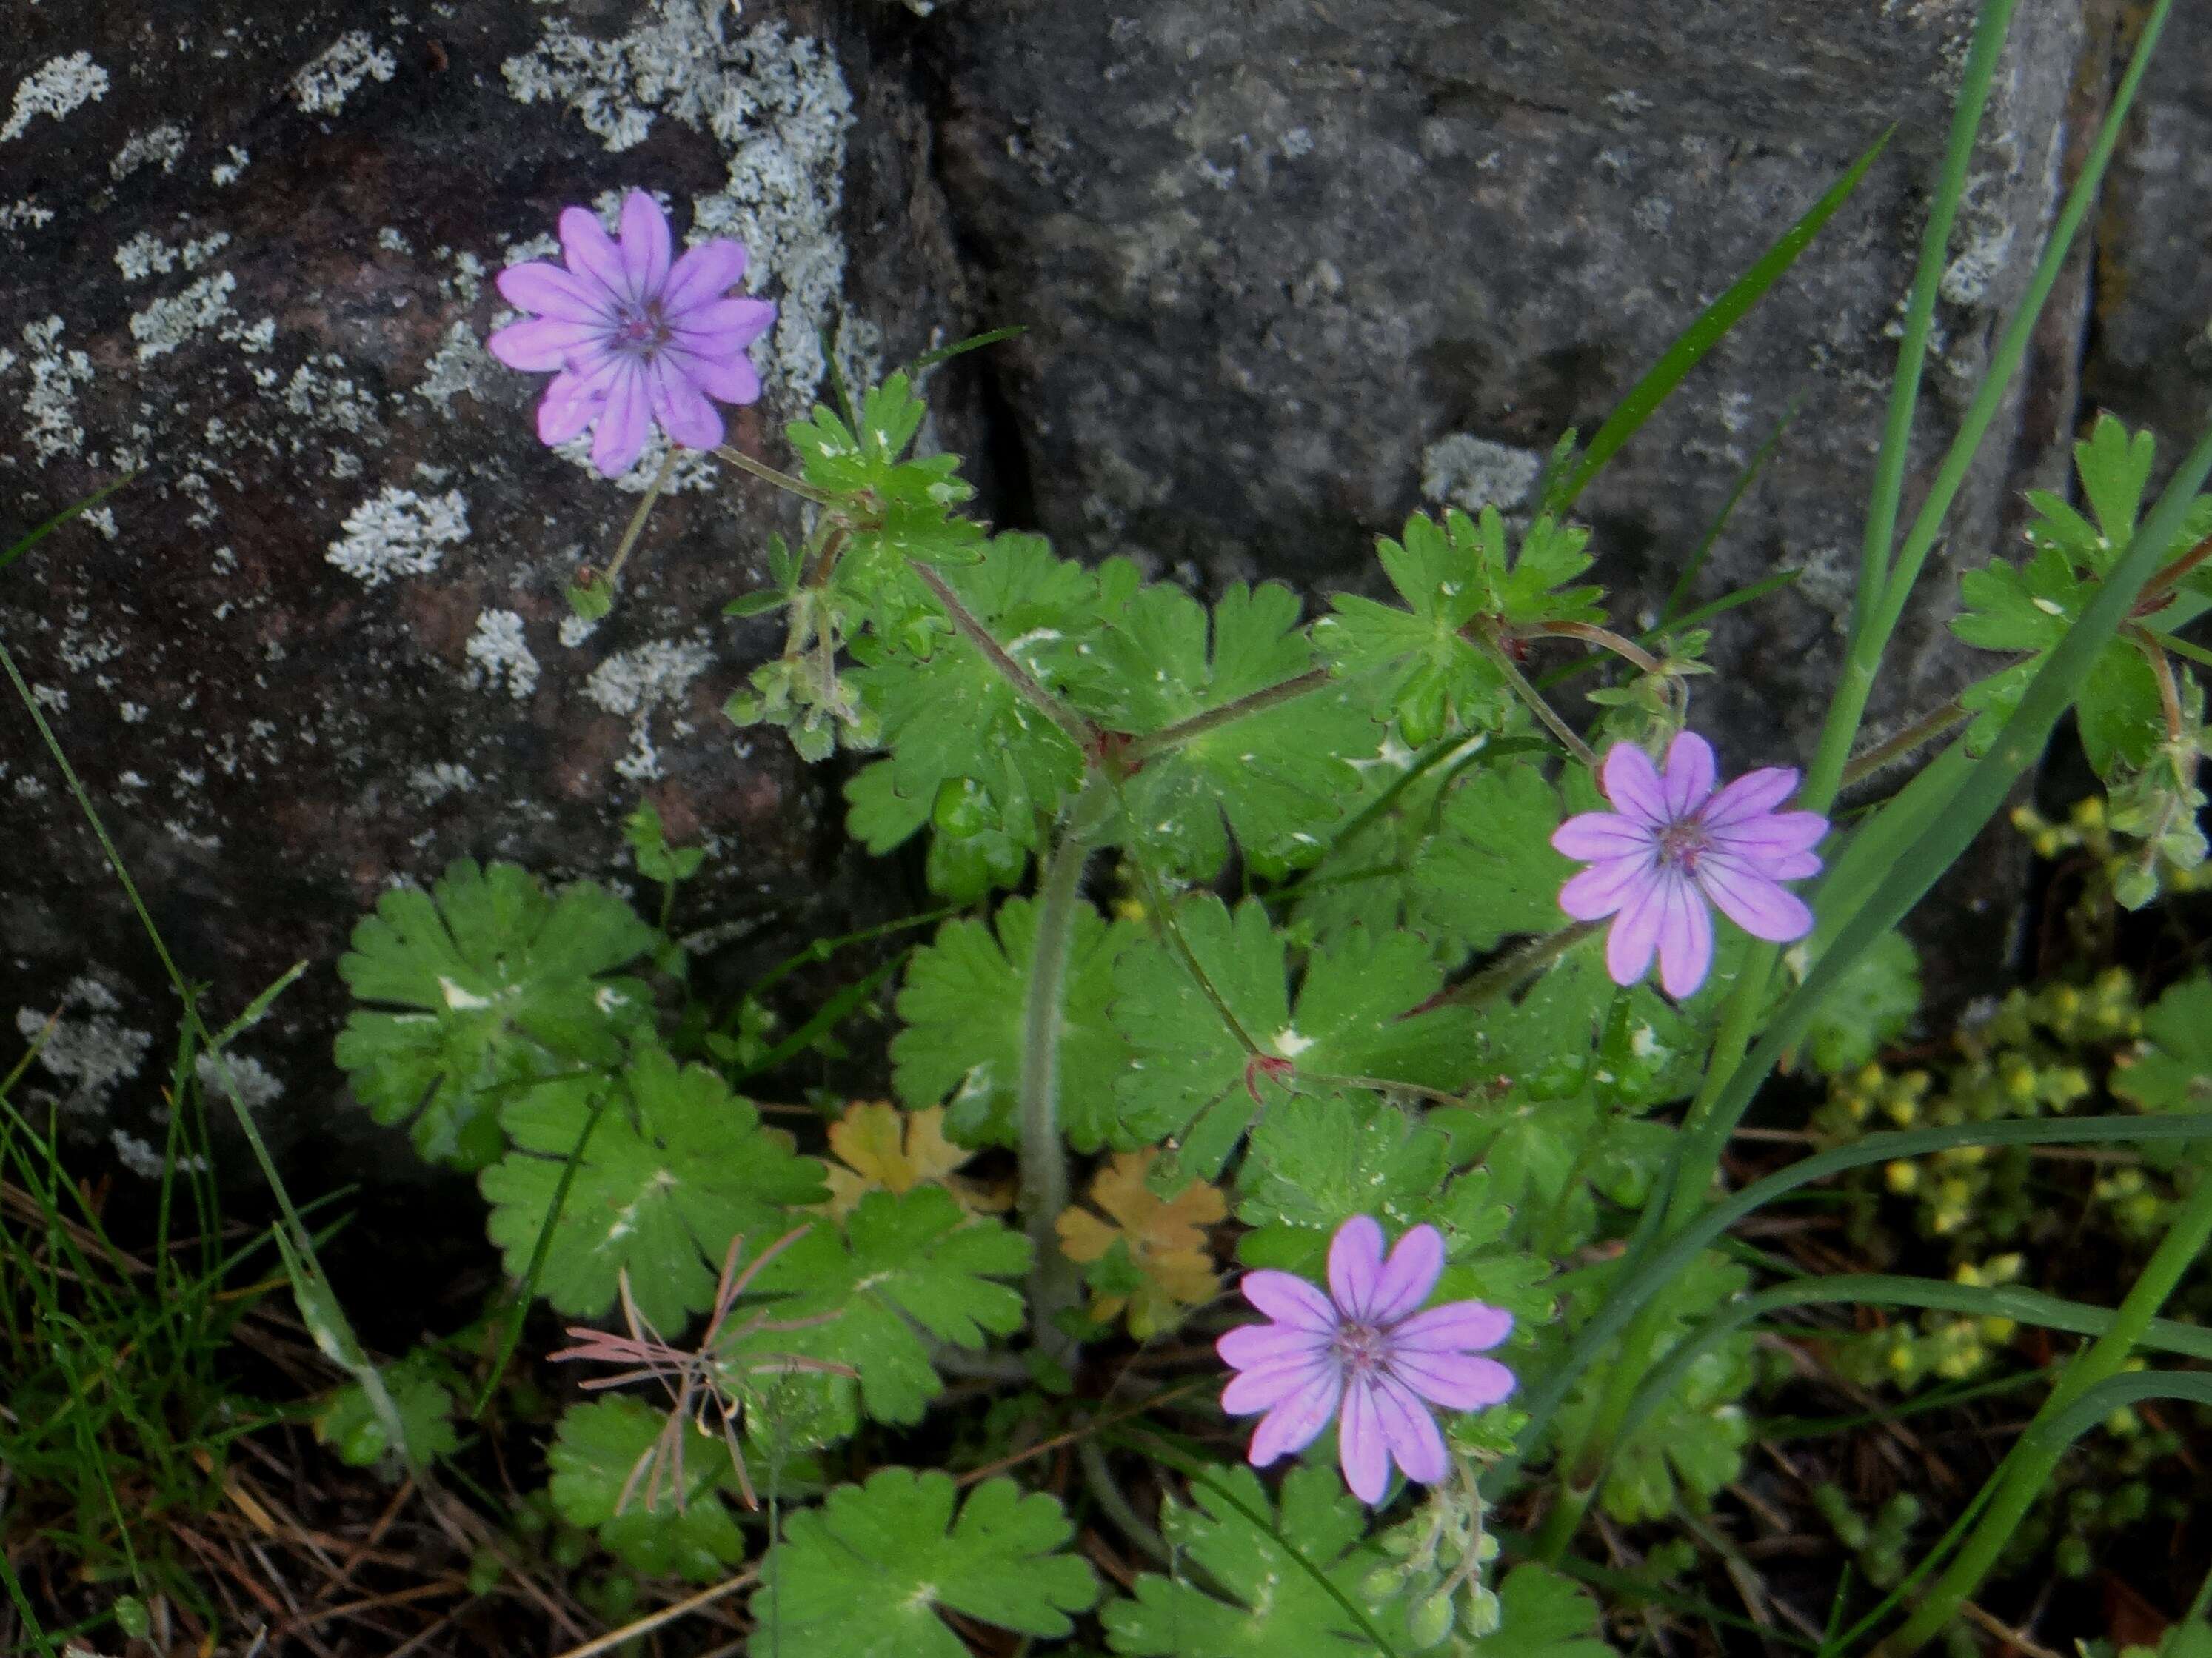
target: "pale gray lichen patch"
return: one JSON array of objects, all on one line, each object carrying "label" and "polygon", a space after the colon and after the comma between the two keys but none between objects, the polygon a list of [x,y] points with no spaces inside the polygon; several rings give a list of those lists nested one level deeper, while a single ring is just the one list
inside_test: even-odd
[{"label": "pale gray lichen patch", "polygon": [[218,185],[227,185],[237,182],[251,159],[249,151],[236,146],[227,146],[227,161],[214,167],[210,171],[210,179]]},{"label": "pale gray lichen patch", "polygon": [[367,81],[390,82],[397,70],[397,60],[390,52],[378,46],[366,31],[356,30],[347,33],[302,68],[294,76],[289,90],[301,109],[307,113],[329,114],[340,111],[349,95]]},{"label": "pale gray lichen patch", "polygon": [[110,176],[118,182],[149,163],[157,163],[165,174],[172,172],[185,149],[186,136],[183,128],[173,123],[165,123],[131,137],[110,161]]},{"label": "pale gray lichen patch", "polygon": [[[21,336],[29,350],[26,361],[32,385],[22,403],[25,435],[41,466],[56,459],[77,453],[82,446],[86,433],[76,419],[76,391],[94,378],[93,366],[86,352],[63,349],[64,320],[58,315],[24,326]],[[0,359],[11,355],[0,351]]]},{"label": "pale gray lichen patch", "polygon": [[614,152],[641,143],[660,116],[711,135],[720,147],[728,173],[722,191],[695,199],[691,242],[726,235],[744,242],[752,257],[746,283],[755,292],[770,277],[782,284],[781,312],[763,367],[767,380],[796,401],[811,393],[824,370],[817,331],[839,308],[847,251],[837,226],[852,101],[846,81],[823,44],[811,37],[793,38],[781,24],[763,24],[733,39],[724,10],[684,0],[654,0],[647,21],[612,40],[582,35],[557,18],[544,24],[538,46],[501,66],[511,93],[521,102],[553,101],[571,111]]},{"label": "pale gray lichen patch", "polygon": [[359,507],[343,522],[343,536],[327,549],[325,560],[374,588],[400,577],[427,574],[437,568],[446,548],[466,539],[469,534],[466,499],[457,490],[426,499],[413,490],[388,487],[377,496]]},{"label": "pale gray lichen patch", "polygon": [[0,231],[15,231],[42,228],[55,218],[54,212],[39,204],[33,198],[25,198],[0,207]]},{"label": "pale gray lichen patch", "polygon": [[106,70],[95,64],[88,51],[51,58],[17,83],[8,121],[0,124],[0,143],[21,137],[35,116],[45,115],[58,120],[88,102],[103,99],[111,81]]},{"label": "pale gray lichen patch", "polygon": [[381,427],[380,410],[374,395],[358,385],[346,372],[345,361],[333,354],[326,354],[315,362],[302,363],[284,386],[281,397],[286,409],[316,429],[362,434]]},{"label": "pale gray lichen patch", "polygon": [[471,662],[470,682],[474,686],[495,691],[503,684],[510,696],[519,701],[526,699],[535,689],[540,672],[538,660],[526,644],[522,617],[514,610],[487,609],[481,611],[465,651]]},{"label": "pale gray lichen patch", "polygon": [[221,1060],[204,1052],[196,1057],[195,1072],[203,1091],[208,1098],[231,1103],[234,1086],[236,1097],[250,1110],[258,1110],[281,1098],[287,1090],[284,1083],[258,1059],[228,1049]]},{"label": "pale gray lichen patch", "polygon": [[650,730],[652,716],[660,708],[679,703],[693,681],[711,665],[712,653],[704,643],[695,639],[653,641],[607,658],[586,679],[585,695],[606,713],[629,719],[632,728],[631,749],[614,768],[627,780],[641,784],[659,779],[664,774]]},{"label": "pale gray lichen patch", "polygon": [[218,231],[207,237],[173,246],[149,232],[141,232],[115,250],[114,260],[126,282],[142,281],[155,274],[166,275],[176,269],[180,261],[187,271],[198,270],[218,251],[230,243],[229,233]]},{"label": "pale gray lichen patch", "polygon": [[131,316],[129,331],[138,343],[137,355],[143,363],[173,350],[196,333],[234,316],[228,297],[236,288],[236,279],[226,270],[199,278],[176,295],[156,301]]},{"label": "pale gray lichen patch", "polygon": [[1431,501],[1457,506],[1473,513],[1489,505],[1508,511],[1524,502],[1541,474],[1545,458],[1539,452],[1516,448],[1464,433],[1449,434],[1427,446],[1422,457],[1421,493]]},{"label": "pale gray lichen patch", "polygon": [[126,1028],[115,1016],[121,1006],[114,994],[95,978],[81,975],[66,986],[58,1011],[20,1006],[15,1022],[19,1034],[37,1046],[40,1066],[47,1075],[70,1086],[68,1092],[55,1098],[64,1114],[94,1117],[104,1113],[116,1088],[141,1071],[153,1041],[150,1032]]},{"label": "pale gray lichen patch", "polygon": [[496,364],[472,327],[465,320],[453,324],[443,342],[427,363],[424,379],[414,387],[416,393],[433,404],[446,417],[453,416],[452,399],[461,393],[481,398],[484,388],[483,373]]},{"label": "pale gray lichen patch", "polygon": [[471,792],[476,787],[477,779],[467,765],[452,762],[440,762],[433,764],[415,767],[409,774],[409,785],[425,805],[434,805],[453,793]]}]

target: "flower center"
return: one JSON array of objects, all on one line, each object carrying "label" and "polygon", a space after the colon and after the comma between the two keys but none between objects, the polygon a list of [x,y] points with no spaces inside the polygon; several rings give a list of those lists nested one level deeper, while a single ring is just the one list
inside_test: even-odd
[{"label": "flower center", "polygon": [[651,302],[620,315],[613,329],[609,343],[611,348],[651,361],[672,339],[672,332],[658,302]]},{"label": "flower center", "polygon": [[1380,1368],[1385,1354],[1386,1345],[1382,1331],[1372,1325],[1346,1321],[1339,1326],[1334,1342],[1337,1356],[1346,1370],[1355,1374],[1368,1374]]},{"label": "flower center", "polygon": [[1660,863],[1692,873],[1701,856],[1708,847],[1708,840],[1702,825],[1693,817],[1672,822],[1660,833],[1657,841],[1657,853]]}]

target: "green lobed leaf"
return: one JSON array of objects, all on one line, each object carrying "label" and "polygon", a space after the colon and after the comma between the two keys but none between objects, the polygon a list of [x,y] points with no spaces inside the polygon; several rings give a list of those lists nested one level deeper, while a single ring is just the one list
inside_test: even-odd
[{"label": "green lobed leaf", "polygon": [[[1715,1344],[1692,1364],[1674,1399],[1616,1443],[1598,1499],[1607,1514],[1626,1524],[1665,1517],[1680,1503],[1703,1513],[1717,1493],[1737,1476],[1751,1424],[1738,1401],[1753,1381],[1753,1337],[1737,1333]],[[1655,1362],[1702,1325],[1716,1308],[1742,1292],[1749,1277],[1744,1267],[1708,1253],[1669,1282],[1653,1299],[1658,1322],[1650,1357]],[[1559,1443],[1585,1445],[1607,1390],[1602,1371],[1585,1375],[1555,1419]],[[1584,1268],[1561,1282],[1569,1291],[1573,1322],[1586,1321],[1620,1273],[1618,1260]]]},{"label": "green lobed leaf", "polygon": [[[940,622],[927,636],[921,653],[877,637],[854,642],[860,665],[850,676],[866,705],[878,718],[888,756],[868,769],[884,774],[863,788],[857,778],[847,791],[854,804],[853,830],[881,854],[927,823],[947,786],[959,787],[972,808],[962,839],[990,829],[1024,852],[1036,849],[1040,827],[1081,780],[1084,756],[1060,726],[1023,696],[977,648]],[[948,585],[1011,656],[1051,692],[1063,690],[1061,665],[1079,640],[1096,626],[1101,592],[1098,574],[1054,556],[1042,537],[1003,534],[992,542],[979,563],[945,574]],[[882,796],[886,789],[912,808],[892,815]]]},{"label": "green lobed leaf", "polygon": [[[843,1226],[819,1223],[763,1269],[756,1292],[779,1297],[771,1316],[780,1322],[812,1320],[803,1327],[763,1333],[738,1343],[732,1352],[787,1354],[830,1361],[856,1370],[859,1400],[871,1418],[894,1424],[915,1423],[943,1388],[923,1336],[972,1350],[1022,1327],[1025,1306],[1019,1291],[1001,1281],[1025,1274],[1031,1260],[1029,1240],[994,1219],[969,1220],[950,1193],[938,1186],[919,1186],[901,1195],[873,1191],[862,1197]],[[844,1420],[851,1422],[851,1382],[799,1376],[797,1383],[831,1394]]]},{"label": "green lobed leaf", "polygon": [[[790,1227],[789,1210],[826,1199],[821,1163],[793,1154],[786,1139],[763,1130],[754,1106],[732,1094],[720,1075],[702,1065],[683,1066],[657,1045],[641,1046],[620,1078],[599,1085],[616,1090],[584,1146],[538,1281],[540,1292],[560,1311],[596,1317],[615,1305],[618,1275],[626,1269],[640,1313],[665,1331],[710,1306],[719,1271],[732,1237],[779,1236]],[[514,1276],[525,1274],[562,1175],[589,1119],[593,1090],[588,1084],[538,1090],[508,1105],[501,1119],[517,1148],[478,1177],[491,1209],[487,1229]]]},{"label": "green lobed leaf", "polygon": [[1806,1055],[1817,1072],[1835,1076],[1863,1066],[1905,1032],[1921,1005],[1921,985],[1918,953],[1904,934],[1893,932],[1866,952],[1839,981],[1816,1010],[1804,1038]]},{"label": "green lobed leaf", "polygon": [[878,1470],[865,1484],[831,1490],[820,1507],[795,1512],[786,1520],[784,1537],[769,1554],[750,1605],[756,1628],[749,1649],[758,1658],[805,1652],[811,1658],[966,1658],[971,1648],[945,1623],[940,1610],[1030,1637],[1059,1637],[1072,1632],[1071,1613],[1086,1611],[1097,1599],[1097,1583],[1089,1563],[1065,1551],[1074,1532],[1059,1501],[1046,1494],[1023,1494],[1012,1480],[999,1477],[979,1485],[954,1514],[958,1488],[947,1474],[894,1467]]},{"label": "green lobed leaf", "polygon": [[547,1455],[550,1492],[556,1511],[570,1524],[595,1531],[602,1546],[639,1573],[672,1574],[702,1583],[718,1578],[744,1553],[744,1539],[720,1492],[735,1482],[735,1471],[724,1441],[687,1423],[680,1430],[685,1440],[680,1482],[671,1461],[658,1482],[647,1468],[668,1418],[631,1398],[614,1396],[565,1410]]},{"label": "green lobed leaf", "polygon": [[[1216,1469],[1195,1490],[1195,1508],[1170,1500],[1162,1509],[1162,1530],[1179,1558],[1187,1556],[1195,1571],[1139,1576],[1133,1598],[1109,1600],[1103,1614],[1112,1650],[1139,1658],[1309,1658],[1318,1651],[1352,1657],[1383,1652],[1312,1573],[1317,1571],[1356,1605],[1361,1583],[1386,1558],[1365,1535],[1365,1513],[1334,1470],[1295,1467],[1281,1484],[1279,1506],[1271,1501],[1253,1471],[1242,1466]],[[1241,1509],[1264,1517],[1270,1530],[1255,1524]]]},{"label": "green lobed leaf", "polygon": [[1457,1645],[1454,1658],[1613,1658],[1613,1649],[1600,1637],[1601,1611],[1587,1592],[1565,1576],[1532,1561],[1515,1567],[1500,1582],[1497,1590],[1501,1605],[1498,1627],[1489,1635]]},{"label": "green lobed leaf", "polygon": [[2147,1111],[2203,1110],[2212,1094],[2212,977],[2199,972],[2171,986],[2143,1016],[2144,1047],[2112,1072],[2112,1092]]},{"label": "green lobed leaf", "polygon": [[[1320,836],[1358,787],[1356,766],[1379,755],[1382,734],[1350,688],[1333,683],[1209,730],[1148,759],[1122,786],[1132,834],[1157,861],[1180,879],[1210,881],[1226,864],[1231,837],[1255,872],[1273,879],[1310,861],[1323,849]],[[1157,583],[1137,590],[1081,652],[1082,705],[1111,728],[1135,736],[1147,736],[1235,700],[1291,681],[1315,667],[1314,650],[1299,623],[1300,600],[1289,588],[1272,583],[1250,589],[1231,584],[1212,612],[1179,589]]]},{"label": "green lobed leaf", "polygon": [[1263,1063],[1259,1065],[1167,940],[1138,943],[1122,956],[1115,970],[1116,999],[1109,1011],[1136,1054],[1117,1084],[1124,1131],[1147,1143],[1182,1133],[1217,1102],[1228,1127],[1209,1137],[1206,1155],[1194,1156],[1186,1175],[1209,1179],[1258,1105],[1284,1098],[1291,1076],[1326,1088],[1331,1078],[1366,1078],[1442,1090],[1463,1084],[1474,1048],[1472,1017],[1462,1009],[1419,1011],[1439,989],[1443,977],[1426,942],[1413,935],[1351,930],[1310,956],[1292,1014],[1285,944],[1257,901],[1248,900],[1232,914],[1218,897],[1203,894],[1186,900],[1176,912],[1180,936]]},{"label": "green lobed leaf", "polygon": [[1553,932],[1571,924],[1559,903],[1559,890],[1580,867],[1552,848],[1549,839],[1567,815],[1557,792],[1535,763],[1518,760],[1502,766],[1477,766],[1463,774],[1444,800],[1439,832],[1411,871],[1409,885],[1422,920],[1472,950],[1488,950],[1512,935]]},{"label": "green lobed leaf", "polygon": [[[404,1357],[383,1370],[386,1389],[404,1426],[405,1451],[422,1464],[450,1455],[459,1447],[452,1421],[455,1403],[451,1371],[433,1356],[419,1351]],[[374,1467],[396,1449],[374,1404],[359,1382],[337,1389],[314,1418],[314,1435],[350,1467]]]},{"label": "green lobed leaf", "polygon": [[453,862],[431,891],[393,890],[356,926],[337,969],[358,1003],[335,1048],[356,1095],[380,1123],[412,1122],[412,1139],[423,1157],[465,1169],[480,1169],[497,1157],[502,1144],[495,1112],[537,1080],[618,1062],[623,1036],[650,1011],[651,994],[638,980],[610,975],[653,948],[656,935],[617,894],[583,882],[550,895],[534,876],[514,864]]},{"label": "green lobed leaf", "polygon": [[[1036,926],[1036,905],[1017,897],[1003,903],[992,922],[957,919],[941,927],[931,944],[914,953],[896,1008],[905,1025],[890,1044],[895,1086],[902,1100],[914,1109],[947,1104],[946,1133],[964,1145],[1015,1145],[1018,1139],[1018,1103],[1024,1017]],[[1128,1063],[1129,1046],[1108,1017],[1116,963],[1139,935],[1130,922],[1107,922],[1089,905],[1079,905],[1074,919],[1059,1037],[1061,1130],[1078,1151],[1093,1152],[1109,1144],[1126,1150],[1144,1143],[1121,1124],[1114,1082]]]}]

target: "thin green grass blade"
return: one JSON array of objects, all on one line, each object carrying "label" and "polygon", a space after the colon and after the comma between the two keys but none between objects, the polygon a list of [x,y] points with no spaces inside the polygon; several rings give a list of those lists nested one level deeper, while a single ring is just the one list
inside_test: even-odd
[{"label": "thin green grass blade", "polygon": [[1923,234],[1913,283],[1909,293],[1882,440],[1878,452],[1863,542],[1861,577],[1854,596],[1853,637],[1863,633],[1888,577],[1920,387],[1940,286],[1949,262],[1951,236],[1963,198],[1984,107],[2017,0],[1989,0],[1977,18],[1942,164]]},{"label": "thin green grass blade", "polygon": [[1729,1075],[1701,1118],[1685,1133],[1682,1157],[1688,1169],[1707,1168],[1741,1118],[1759,1085],[1807,1028],[1820,1000],[1869,948],[1895,926],[1963,853],[2042,753],[2059,718],[2072,705],[2100,653],[2125,620],[2137,592],[2155,570],[2212,467],[2212,433],[2208,433],[2184,462],[2094,599],[2051,654],[1985,755],[1973,763],[1948,799],[1937,800],[1925,823],[1838,929],[1832,943],[1779,1009],[1748,1057]]},{"label": "thin green grass blade", "polygon": [[[2037,322],[2094,203],[2172,3],[2160,0],[2144,31],[2079,175],[2069,191],[2026,288],[2005,327],[1976,392],[1881,588],[1879,602],[1866,601],[1865,628],[1855,631],[1837,696],[1808,774],[1801,804],[1808,809],[1824,811],[1834,796],[1885,652],[1948,515],[2030,348]],[[1991,0],[1992,6],[2009,10],[2011,0]]]},{"label": "thin green grass blade", "polygon": [[1660,630],[1685,625],[1675,619],[1709,556],[1743,498],[1771,458],[1802,409],[1802,395],[1793,401],[1772,431],[1739,473],[1718,513],[1682,569],[1661,610]]},{"label": "thin green grass blade", "polygon": [[[1643,1265],[1612,1286],[1603,1303],[1552,1372],[1531,1387],[1522,1404],[1529,1418],[1517,1442],[1522,1453],[1534,1445],[1589,1365],[1621,1333],[1650,1298],[1738,1221],[1797,1188],[1851,1169],[1973,1145],[2002,1146],[2212,1139],[2212,1113],[2014,1121],[1971,1124],[1872,1135],[1856,1144],[1804,1158],[1713,1204],[1654,1251]],[[1486,1481],[1486,1489],[1502,1489],[1518,1458],[1502,1461]],[[1646,1208],[1662,1199],[1656,1191]]]},{"label": "thin green grass blade", "polygon": [[139,472],[134,469],[85,498],[68,507],[33,528],[0,554],[0,571],[4,571],[45,537],[89,510],[137,477]]},{"label": "thin green grass blade", "polygon": [[98,811],[6,646],[0,642],[0,664],[108,860],[180,1001],[186,1028],[212,1058],[242,1133],[278,1206],[282,1223],[275,1233],[301,1312],[322,1351],[361,1384],[389,1444],[410,1458],[404,1422],[380,1376],[362,1347],[320,1265],[314,1242],[293,1201],[221,1048],[212,1043],[198,1005],[198,991],[179,969]]},{"label": "thin green grass blade", "polygon": [[1847,202],[1893,136],[1894,128],[1885,131],[1820,199],[1685,330],[1631,390],[1595,433],[1580,458],[1544,501],[1547,513],[1565,513],[1610,459],[1628,441],[1683,380],[1791,266],[1828,221]]},{"label": "thin green grass blade", "polygon": [[965,354],[1019,337],[1027,331],[1026,325],[1011,325],[986,331],[927,352],[915,359],[906,370],[910,379],[917,379],[926,371]]},{"label": "thin green grass blade", "polygon": [[[1733,1301],[1673,1348],[1639,1388],[1615,1442],[1624,1442],[1673,1395],[1699,1357],[1747,1323],[1784,1309],[1825,1303],[1902,1307],[1950,1312],[1977,1318],[2003,1318],[2075,1334],[2100,1337],[2113,1327],[2117,1315],[2113,1310],[2019,1288],[1977,1286],[1899,1275],[1847,1274],[1802,1279]],[[2212,1330],[2160,1318],[2152,1321],[2140,1345],[2168,1354],[2212,1361]]]}]

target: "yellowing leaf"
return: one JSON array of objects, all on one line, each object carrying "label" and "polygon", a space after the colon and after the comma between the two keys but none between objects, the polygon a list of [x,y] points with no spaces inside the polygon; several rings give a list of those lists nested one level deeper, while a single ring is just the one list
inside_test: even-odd
[{"label": "yellowing leaf", "polygon": [[944,1108],[936,1107],[916,1112],[903,1112],[888,1102],[854,1102],[827,1133],[831,1151],[842,1167],[831,1163],[825,1176],[831,1195],[827,1208],[834,1218],[844,1219],[867,1192],[879,1190],[901,1196],[920,1185],[942,1185],[970,1215],[1005,1210],[1009,1199],[1003,1189],[955,1175],[974,1153],[949,1141],[943,1133]]},{"label": "yellowing leaf", "polygon": [[1117,1154],[1092,1180],[1089,1199],[1110,1221],[1081,1207],[1070,1207],[1057,1218],[1056,1229],[1068,1258],[1080,1263],[1100,1263],[1120,1243],[1138,1281],[1132,1288],[1102,1291],[1092,1301],[1091,1316],[1103,1323],[1126,1313],[1129,1332],[1141,1341],[1176,1323],[1182,1310],[1212,1299],[1218,1285],[1204,1229],[1225,1218],[1228,1205],[1217,1187],[1194,1181],[1164,1201],[1146,1183],[1158,1151]]}]

